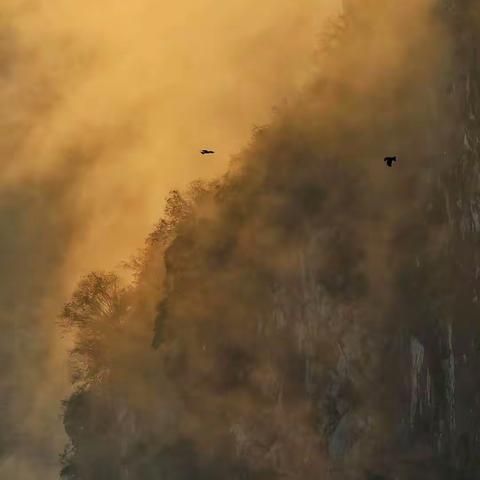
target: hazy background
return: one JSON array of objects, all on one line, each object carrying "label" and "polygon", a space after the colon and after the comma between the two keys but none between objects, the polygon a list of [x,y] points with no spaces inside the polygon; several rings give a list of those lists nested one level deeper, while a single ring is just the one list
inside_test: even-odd
[{"label": "hazy background", "polygon": [[[325,20],[339,10],[339,0],[230,0],[226,2],[199,0],[168,2],[148,0],[65,1],[3,0],[0,11],[0,232],[0,321],[3,329],[0,344],[1,391],[0,478],[26,479],[57,478],[57,458],[64,442],[60,403],[67,393],[66,340],[60,337],[56,324],[57,313],[80,276],[93,269],[114,267],[138,248],[162,210],[165,194],[172,188],[181,188],[196,177],[213,177],[225,171],[230,158],[249,138],[252,126],[268,122],[274,105],[280,105],[312,76],[317,36]],[[216,150],[215,156],[200,156],[202,147]]]}]

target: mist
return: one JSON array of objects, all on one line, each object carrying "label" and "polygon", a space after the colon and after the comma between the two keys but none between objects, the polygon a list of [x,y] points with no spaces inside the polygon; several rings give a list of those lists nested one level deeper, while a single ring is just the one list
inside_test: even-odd
[{"label": "mist", "polygon": [[[0,478],[75,480],[140,479],[363,479],[470,478],[475,467],[476,412],[475,375],[480,358],[473,339],[478,337],[476,246],[476,177],[478,90],[473,46],[478,39],[478,2],[452,6],[436,0],[374,1],[279,0],[215,2],[204,0],[160,4],[151,0],[121,2],[6,0],[0,10],[1,157],[0,192],[0,317],[5,334],[0,344],[2,362],[1,407],[5,421],[0,436]],[[399,161],[390,169],[382,161],[387,155],[397,155]],[[201,148],[216,150],[214,155],[200,156]]]},{"label": "mist", "polygon": [[[298,93],[293,91],[268,124],[255,130],[224,176],[169,194],[164,214],[133,263],[135,281],[125,287],[117,276],[97,271],[83,278],[63,311],[63,320],[75,337],[71,360],[74,391],[66,403],[64,422],[71,444],[64,457],[63,478],[291,479],[466,478],[477,467],[469,446],[475,441],[476,413],[465,414],[476,399],[463,393],[473,389],[478,353],[466,339],[479,333],[474,323],[479,308],[469,297],[476,273],[467,260],[473,254],[476,211],[460,184],[470,175],[457,173],[460,156],[462,168],[471,173],[474,131],[462,106],[464,89],[472,93],[473,72],[470,52],[476,38],[468,7],[449,10],[441,1],[413,1],[401,2],[350,2],[324,33],[321,45],[326,51],[315,60],[313,76]],[[393,169],[385,167],[383,157],[396,154],[399,160]]]},{"label": "mist", "polygon": [[[80,277],[91,270],[115,268],[143,246],[144,239],[157,220],[169,189],[183,188],[195,178],[214,178],[226,170],[231,158],[249,140],[252,127],[270,122],[273,108],[302,87],[313,74],[317,34],[324,21],[339,10],[338,2],[316,1],[235,1],[224,5],[212,1],[164,3],[150,1],[130,2],[57,2],[5,0],[0,8],[0,103],[2,107],[1,130],[0,216],[1,314],[4,337],[1,344],[2,368],[2,410],[5,423],[2,428],[0,474],[1,478],[58,478],[58,456],[67,440],[62,425],[61,401],[70,394],[67,354],[73,340],[58,327],[58,315]],[[206,147],[216,150],[215,156],[201,157],[198,150]]]}]

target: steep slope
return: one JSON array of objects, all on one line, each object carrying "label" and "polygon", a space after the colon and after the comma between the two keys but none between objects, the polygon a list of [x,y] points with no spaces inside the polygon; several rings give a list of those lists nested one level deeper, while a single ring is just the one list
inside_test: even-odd
[{"label": "steep slope", "polygon": [[[316,81],[280,113],[270,126],[258,129],[228,175],[211,185],[195,184],[186,196],[174,191],[167,203],[166,216],[148,241],[143,258],[138,260],[137,283],[124,289],[113,275],[93,274],[84,280],[64,312],[64,320],[78,332],[74,359],[76,392],[66,403],[65,426],[73,444],[65,459],[64,478],[87,479],[312,479],[321,477],[337,479],[474,479],[480,476],[476,455],[479,433],[477,367],[480,361],[477,287],[478,81],[478,3],[408,1],[402,2],[354,2],[339,21],[341,34]],[[399,155],[394,169],[384,168],[384,155]],[[154,321],[153,349],[149,349]]]}]

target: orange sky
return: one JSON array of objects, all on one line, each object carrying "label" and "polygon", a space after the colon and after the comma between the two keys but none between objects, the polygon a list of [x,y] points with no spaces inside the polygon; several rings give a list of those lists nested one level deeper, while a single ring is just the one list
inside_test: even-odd
[{"label": "orange sky", "polygon": [[[19,84],[10,86],[11,91],[5,103],[18,99],[21,108],[14,121],[28,123],[29,132],[19,143],[19,156],[10,162],[3,174],[6,182],[50,174],[54,168],[69,168],[69,162],[76,162],[79,152],[93,162],[75,184],[79,210],[89,217],[89,228],[83,231],[81,241],[73,249],[70,266],[74,271],[114,265],[137,247],[161,212],[163,200],[169,189],[183,186],[194,178],[216,176],[225,170],[231,154],[237,152],[248,139],[252,125],[267,122],[273,106],[294,93],[308,79],[313,67],[313,55],[318,33],[325,18],[337,12],[338,0],[236,0],[225,2],[206,0],[163,2],[153,0],[117,1],[72,0],[65,2],[8,0],[11,22],[20,46],[28,52],[18,67]],[[216,149],[216,156],[202,157],[197,153],[203,147]],[[42,95],[47,105],[38,105]],[[73,153],[71,159],[66,158],[66,152]]]}]

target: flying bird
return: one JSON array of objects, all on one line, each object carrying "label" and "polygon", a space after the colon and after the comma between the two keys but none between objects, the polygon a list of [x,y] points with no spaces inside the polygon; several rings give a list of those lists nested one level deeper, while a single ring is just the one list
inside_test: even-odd
[{"label": "flying bird", "polygon": [[210,150],[203,149],[200,153],[203,155],[206,154],[211,154],[215,153],[214,151]]},{"label": "flying bird", "polygon": [[385,157],[384,160],[387,164],[388,167],[392,167],[392,163],[396,161],[396,156],[392,156],[394,157]]}]

